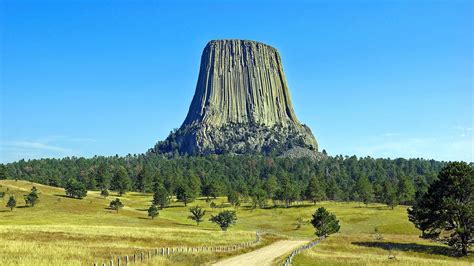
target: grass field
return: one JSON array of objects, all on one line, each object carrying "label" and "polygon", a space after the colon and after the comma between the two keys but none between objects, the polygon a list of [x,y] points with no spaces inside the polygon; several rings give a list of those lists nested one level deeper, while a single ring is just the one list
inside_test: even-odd
[{"label": "grass field", "polygon": [[[341,232],[329,238],[315,248],[297,256],[295,265],[345,265],[350,263],[369,264],[391,263],[388,259],[388,242],[391,246],[400,264],[441,264],[474,263],[472,256],[460,259],[447,256],[447,248],[418,238],[418,232],[407,219],[405,207],[400,206],[391,210],[382,205],[373,204],[368,207],[360,207],[358,203],[323,202],[315,206],[306,202],[289,208],[252,209],[244,205],[237,210],[238,223],[226,232],[222,232],[217,226],[207,221],[211,214],[219,212],[221,208],[211,209],[203,198],[185,206],[181,203],[173,202],[171,206],[160,211],[159,216],[153,220],[148,218],[146,211],[150,204],[151,194],[129,193],[120,198],[125,207],[117,213],[107,209],[108,203],[118,195],[113,194],[106,199],[102,199],[97,191],[90,191],[87,197],[81,200],[64,197],[63,189],[34,184],[40,192],[40,202],[34,207],[24,208],[23,195],[30,190],[33,184],[24,181],[2,180],[0,191],[8,191],[6,197],[0,201],[0,240],[0,265],[49,265],[53,264],[72,265],[86,264],[107,259],[116,254],[131,254],[137,250],[166,246],[192,246],[233,244],[254,239],[256,229],[274,233],[276,237],[268,237],[263,244],[271,242],[279,238],[302,238],[310,240],[314,237],[314,230],[310,224],[304,224],[297,230],[295,224],[298,217],[308,220],[317,207],[322,206],[335,213],[341,222]],[[233,254],[221,254],[203,253],[199,254],[173,256],[169,259],[158,258],[148,262],[149,264],[176,265],[192,265],[205,264]],[[199,205],[207,210],[205,221],[198,227],[188,218],[188,206]],[[18,207],[11,212],[5,206],[9,192],[16,196]],[[375,240],[372,234],[376,226],[384,237],[383,241]],[[218,204],[226,203],[224,197],[212,200]]]}]

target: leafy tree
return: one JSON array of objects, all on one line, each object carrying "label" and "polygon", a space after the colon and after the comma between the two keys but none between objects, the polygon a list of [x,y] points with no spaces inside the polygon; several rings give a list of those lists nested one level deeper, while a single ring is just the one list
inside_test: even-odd
[{"label": "leafy tree", "polygon": [[120,166],[117,171],[113,177],[111,181],[111,189],[115,190],[119,193],[119,197],[125,194],[130,188],[130,179],[128,175],[127,171],[124,166]]},{"label": "leafy tree", "polygon": [[320,201],[324,199],[326,195],[325,194],[325,190],[320,181],[318,177],[314,176],[315,177],[311,178],[305,192],[305,196],[307,200],[309,200],[313,202],[314,205],[318,201]]},{"label": "leafy tree", "polygon": [[469,248],[473,243],[474,227],[474,169],[466,163],[462,162],[452,162],[442,169],[438,176],[438,180],[433,182],[426,193],[422,195],[412,208],[408,209],[409,220],[414,223],[416,227],[422,231],[422,237],[425,238],[438,240],[452,247],[463,255],[467,255]]},{"label": "leafy tree", "polygon": [[168,192],[161,184],[157,183],[155,183],[153,190],[154,193],[153,196],[152,204],[155,205],[160,206],[161,210],[162,209],[168,205],[169,201],[169,197]]},{"label": "leafy tree", "polygon": [[235,211],[226,210],[219,213],[215,216],[211,215],[211,218],[208,220],[219,225],[222,230],[225,231],[232,225],[236,223],[237,218],[236,213]]},{"label": "leafy tree", "polygon": [[10,196],[10,197],[6,205],[6,207],[10,208],[11,212],[16,206],[16,198],[15,200],[14,196]]},{"label": "leafy tree", "polygon": [[103,196],[104,200],[106,198],[109,196],[109,191],[106,189],[102,189],[100,194],[102,198]]},{"label": "leafy tree", "polygon": [[359,196],[362,202],[367,206],[373,199],[373,189],[372,185],[368,179],[369,178],[365,175],[361,175],[358,179],[356,185],[356,189]]},{"label": "leafy tree", "polygon": [[158,209],[156,205],[151,205],[149,209],[148,210],[148,216],[152,218],[153,220],[157,215],[158,217],[159,213]]},{"label": "leafy tree", "polygon": [[124,207],[123,203],[121,202],[119,198],[116,198],[116,199],[110,202],[109,207],[110,209],[115,210],[116,210],[117,213],[119,209]]},{"label": "leafy tree", "polygon": [[386,204],[393,210],[396,205],[397,207],[398,203],[397,190],[393,179],[388,179],[384,182],[383,191],[383,199],[385,204]]},{"label": "leafy tree", "polygon": [[34,207],[37,202],[39,198],[37,190],[35,186],[33,186],[30,193],[24,196],[25,201],[26,205],[30,205],[30,206]]},{"label": "leafy tree", "polygon": [[416,191],[412,181],[406,176],[402,176],[399,181],[398,186],[398,190],[397,192],[399,201],[401,204],[410,205],[414,203]]},{"label": "leafy tree", "polygon": [[191,207],[189,210],[191,214],[188,218],[195,221],[197,225],[198,227],[199,225],[199,223],[203,221],[203,217],[205,216],[206,211],[204,210],[198,206],[193,206],[195,207]]},{"label": "leafy tree", "polygon": [[312,216],[313,217],[311,221],[311,223],[316,230],[315,234],[320,237],[322,236],[326,237],[330,235],[331,234],[336,233],[338,232],[340,228],[339,221],[334,214],[331,213],[327,211],[324,207],[320,207]]},{"label": "leafy tree", "polygon": [[81,199],[85,197],[87,195],[87,191],[85,185],[82,183],[73,178],[70,178],[67,182],[65,188],[65,192],[68,197],[76,198]]}]

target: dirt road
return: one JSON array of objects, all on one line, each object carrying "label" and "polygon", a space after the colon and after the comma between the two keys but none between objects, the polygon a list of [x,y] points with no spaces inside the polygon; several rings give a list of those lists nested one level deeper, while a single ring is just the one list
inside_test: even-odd
[{"label": "dirt road", "polygon": [[270,245],[254,251],[226,259],[218,262],[212,265],[220,266],[229,265],[242,265],[249,266],[256,265],[261,266],[272,265],[273,260],[287,253],[301,245],[305,244],[308,241],[288,240],[281,240],[283,241],[278,241]]}]

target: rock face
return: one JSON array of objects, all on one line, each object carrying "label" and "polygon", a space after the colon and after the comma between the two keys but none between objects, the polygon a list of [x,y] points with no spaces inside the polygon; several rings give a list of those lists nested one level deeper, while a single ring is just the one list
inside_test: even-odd
[{"label": "rock face", "polygon": [[275,153],[280,154],[297,147],[317,152],[318,146],[316,141],[309,128],[299,122],[294,112],[279,53],[275,48],[259,42],[243,40],[214,40],[207,44],[202,55],[199,76],[194,96],[187,116],[181,127],[170,135],[165,141],[158,143],[152,151],[158,153],[177,151],[182,154],[241,153]]}]

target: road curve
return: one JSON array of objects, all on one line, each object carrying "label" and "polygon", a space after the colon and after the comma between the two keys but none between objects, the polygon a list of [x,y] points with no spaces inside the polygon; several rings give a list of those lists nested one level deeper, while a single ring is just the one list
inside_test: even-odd
[{"label": "road curve", "polygon": [[212,265],[217,266],[240,265],[250,266],[255,265],[257,266],[272,265],[272,262],[277,258],[291,251],[301,245],[307,243],[307,241],[295,240],[282,240],[254,251],[233,257],[220,261]]}]

